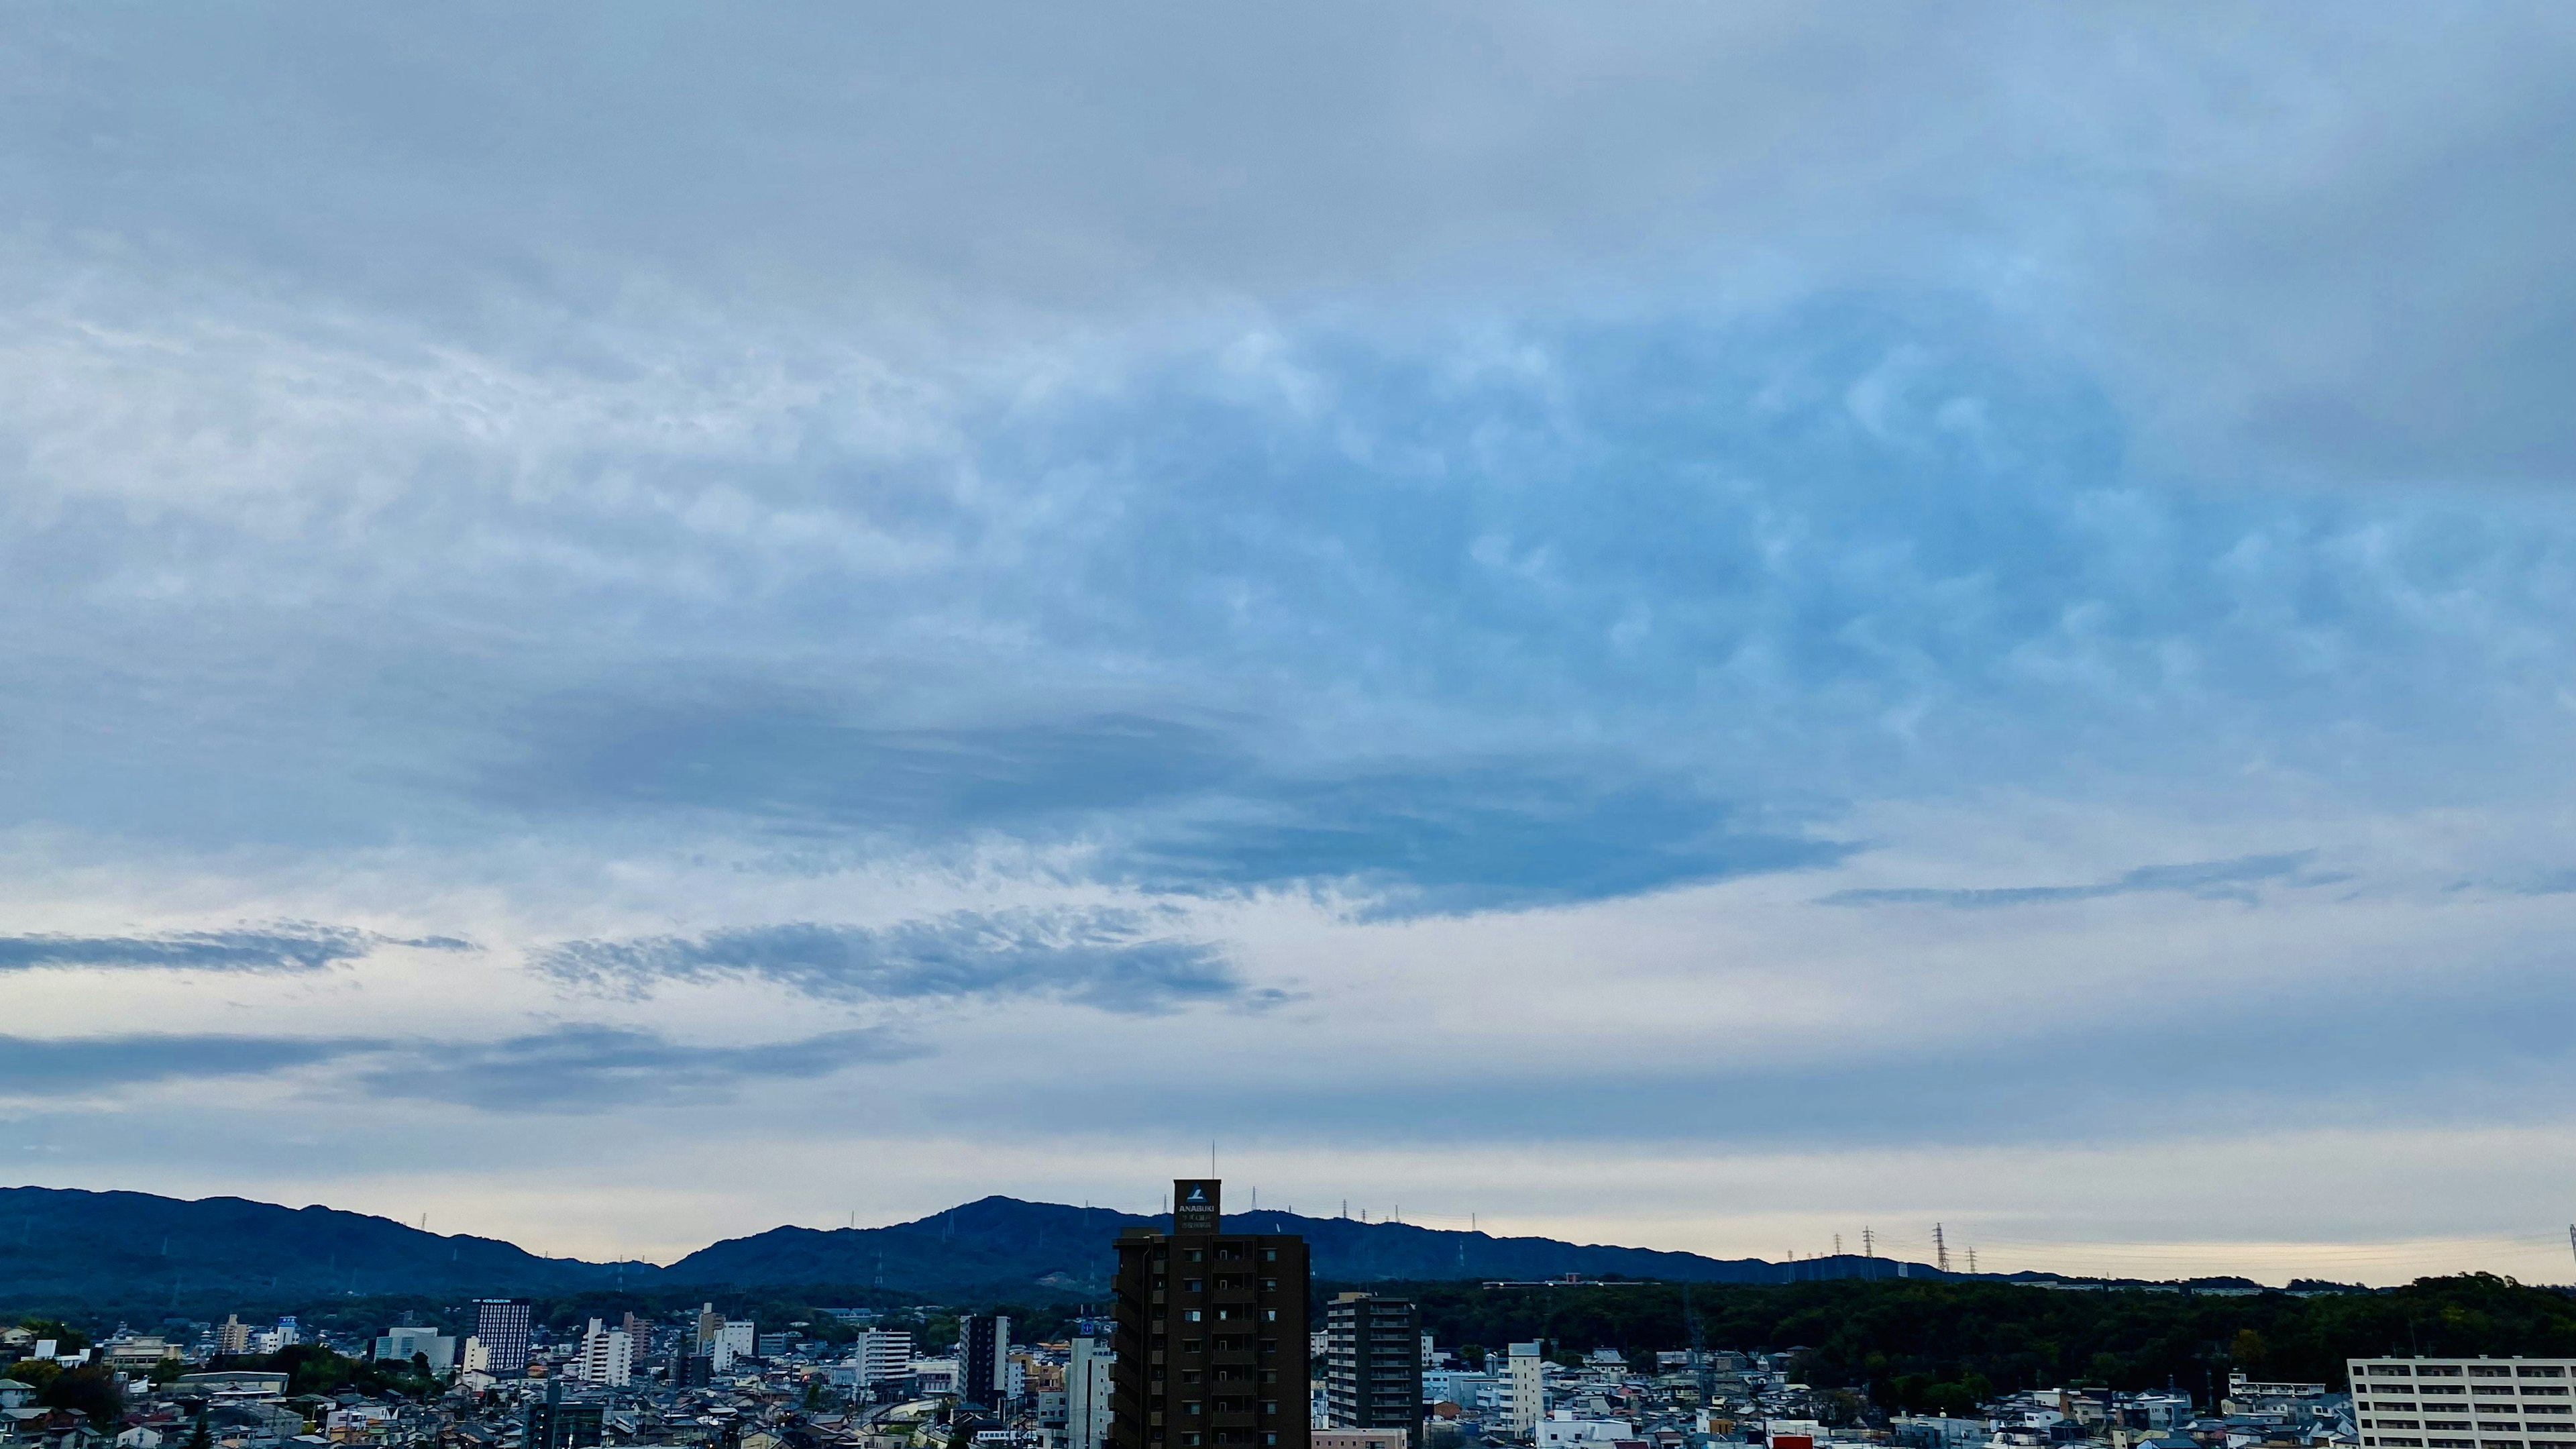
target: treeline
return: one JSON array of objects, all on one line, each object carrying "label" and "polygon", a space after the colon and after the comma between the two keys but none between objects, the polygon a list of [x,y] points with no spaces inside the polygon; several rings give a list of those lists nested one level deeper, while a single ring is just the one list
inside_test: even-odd
[{"label": "treeline", "polygon": [[[1995,1283],[1904,1280],[1845,1280],[1785,1285],[1693,1285],[1689,1299],[1711,1349],[1800,1351],[1800,1377],[1818,1388],[1861,1390],[1882,1409],[1954,1406],[1980,1389],[2089,1384],[2125,1389],[2180,1387],[2209,1405],[2235,1367],[2257,1377],[2342,1384],[2345,1357],[2394,1353],[2576,1356],[2576,1297],[2489,1274],[2421,1280],[2399,1290],[2296,1297],[2280,1292],[2235,1296],[2134,1291],[2064,1291]],[[1347,1285],[1416,1299],[1427,1329],[1451,1349],[1544,1339],[1553,1353],[1617,1347],[1636,1365],[1689,1342],[1681,1287],[1669,1285],[1618,1285],[1486,1290],[1472,1283]]]}]

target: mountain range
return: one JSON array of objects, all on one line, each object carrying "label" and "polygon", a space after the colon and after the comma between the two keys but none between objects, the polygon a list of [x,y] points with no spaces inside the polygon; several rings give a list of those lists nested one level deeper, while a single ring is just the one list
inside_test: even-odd
[{"label": "mountain range", "polygon": [[[1093,1298],[1103,1293],[1120,1228],[1166,1225],[1168,1218],[991,1196],[913,1221],[881,1227],[820,1230],[789,1225],[708,1245],[667,1266],[543,1257],[494,1238],[434,1233],[381,1217],[315,1206],[297,1209],[231,1197],[184,1200],[150,1194],[28,1187],[0,1188],[0,1308],[238,1298],[277,1301],[356,1294],[562,1293],[588,1289],[872,1287],[947,1298]],[[1952,1277],[1930,1266],[1849,1256],[1784,1263],[1451,1230],[1263,1210],[1226,1215],[1235,1230],[1301,1234],[1310,1244],[1315,1276],[1329,1282],[1616,1277],[1741,1284],[1857,1276]]]}]

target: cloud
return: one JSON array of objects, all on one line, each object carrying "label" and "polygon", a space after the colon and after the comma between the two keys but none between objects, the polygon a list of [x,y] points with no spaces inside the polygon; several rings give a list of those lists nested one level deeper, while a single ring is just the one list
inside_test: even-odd
[{"label": "cloud", "polygon": [[0,935],[0,971],[65,968],[196,970],[256,972],[309,972],[359,960],[385,946],[456,952],[476,950],[472,942],[447,936],[401,938],[345,927],[291,921],[227,930],[169,932],[130,936],[88,936],[57,934]]},{"label": "cloud", "polygon": [[962,912],[885,927],[794,923],[635,939],[571,941],[540,949],[532,957],[539,970],[561,981],[645,992],[664,981],[765,980],[823,999],[885,1001],[967,1001],[1024,998],[1055,999],[1130,1015],[1163,1014],[1198,1002],[1256,1007],[1282,1000],[1282,992],[1245,984],[1218,943],[1159,934],[1168,923],[1152,912],[1101,907],[1089,910]]},{"label": "cloud", "polygon": [[1278,782],[1111,852],[1111,872],[1151,890],[1209,893],[1293,886],[1331,889],[1356,901],[1363,919],[1583,903],[1752,874],[1816,868],[1840,861],[1852,847],[1784,830],[1743,829],[1739,808],[1704,797],[1683,781],[1587,780],[1524,764],[1513,766],[1462,764],[1356,774],[1340,779]]},{"label": "cloud", "polygon": [[384,1041],[206,1034],[134,1035],[66,1038],[0,1037],[0,1091],[58,1097],[77,1097],[101,1091],[174,1080],[263,1075],[332,1061],[384,1048]]},{"label": "cloud", "polygon": [[1210,725],[1126,713],[1035,723],[955,728],[882,727],[834,715],[826,702],[750,699],[669,701],[631,697],[550,701],[525,724],[526,756],[485,776],[484,790],[507,804],[590,810],[702,810],[867,833],[938,837],[987,827],[1022,831],[1058,828],[1085,813],[1135,807],[1213,788],[1244,773],[1250,763],[1240,743]]},{"label": "cloud", "polygon": [[859,1028],[748,1046],[697,1046],[678,1043],[657,1032],[577,1023],[489,1043],[417,1048],[356,1074],[357,1085],[376,1098],[431,1100],[488,1111],[519,1113],[586,1113],[729,1101],[740,1088],[760,1082],[817,1079],[857,1065],[890,1063],[917,1057],[927,1049],[880,1028]]},{"label": "cloud", "polygon": [[1885,888],[1845,890],[1820,898],[1819,904],[1842,906],[1914,904],[1980,909],[2092,900],[2137,894],[2178,893],[2206,900],[2232,900],[2252,904],[2260,898],[2254,886],[2276,882],[2298,885],[2327,884],[2349,878],[2340,874],[2318,875],[2305,871],[2318,852],[2309,850],[2292,853],[2250,856],[2227,860],[2143,867],[2125,873],[2111,881],[2084,885],[1987,888]]}]

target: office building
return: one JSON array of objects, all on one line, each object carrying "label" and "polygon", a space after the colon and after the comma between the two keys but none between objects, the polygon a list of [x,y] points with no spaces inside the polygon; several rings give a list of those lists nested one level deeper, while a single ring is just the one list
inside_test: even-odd
[{"label": "office building", "polygon": [[1112,1366],[1116,1360],[1107,1336],[1091,1324],[1084,1324],[1082,1332],[1072,1339],[1065,1374],[1066,1429],[1065,1449],[1105,1449],[1105,1436],[1108,1428],[1113,1387]]},{"label": "office building", "polygon": [[1249,1446],[1253,1449],[1306,1449],[1312,1425],[1307,1389],[1307,1245],[1295,1235],[1231,1234],[1222,1229],[1220,1184],[1213,1178],[1177,1181],[1170,1231],[1129,1227],[1118,1238],[1112,1399],[1104,1449],[1200,1449],[1204,1446]]},{"label": "office building", "polygon": [[603,1439],[603,1406],[597,1403],[567,1403],[562,1400],[563,1382],[559,1379],[548,1379],[544,1396],[528,1403],[524,1449],[598,1449]]},{"label": "office building", "polygon": [[966,1403],[991,1407],[1003,1403],[1011,1394],[1009,1341],[1010,1319],[1006,1316],[983,1314],[960,1318],[957,1354],[960,1398]]},{"label": "office building", "polygon": [[2365,1449],[2576,1449],[2576,1359],[2379,1358],[2347,1360],[2356,1424]]},{"label": "office building", "polygon": [[1328,1425],[1332,1429],[1399,1429],[1418,1441],[1421,1426],[1422,1346],[1418,1312],[1413,1302],[1361,1293],[1344,1293],[1325,1307]]},{"label": "office building", "polygon": [[457,1339],[440,1334],[436,1328],[421,1326],[392,1326],[374,1342],[373,1356],[377,1361],[408,1362],[417,1357],[425,1359],[432,1374],[444,1374],[456,1365]]},{"label": "office building", "polygon": [[1544,1360],[1541,1343],[1534,1341],[1509,1345],[1502,1388],[1503,1404],[1512,1437],[1524,1439],[1534,1437],[1537,1425],[1546,1412],[1543,1370]]},{"label": "office building", "polygon": [[749,1358],[758,1356],[758,1335],[756,1321],[726,1319],[722,1323],[719,1339],[730,1351],[732,1357]]},{"label": "office building", "polygon": [[528,1366],[533,1333],[532,1307],[529,1300],[517,1298],[487,1298],[472,1300],[468,1305],[473,1325],[471,1333],[482,1344],[488,1372],[499,1378],[524,1377]]},{"label": "office building", "polygon": [[589,1322],[577,1353],[566,1368],[570,1376],[596,1386],[626,1387],[631,1381],[633,1341],[623,1328],[606,1328],[601,1319],[593,1318]]}]

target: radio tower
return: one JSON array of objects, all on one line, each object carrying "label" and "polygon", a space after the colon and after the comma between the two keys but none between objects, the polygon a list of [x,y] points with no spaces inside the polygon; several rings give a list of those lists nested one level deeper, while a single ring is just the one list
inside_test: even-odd
[{"label": "radio tower", "polygon": [[[1950,1262],[1947,1254],[1942,1225],[1936,1222],[1934,1237],[1936,1253],[1936,1267],[1945,1274],[1950,1271]],[[2571,1243],[2576,1245],[2576,1226],[2571,1226]]]}]

